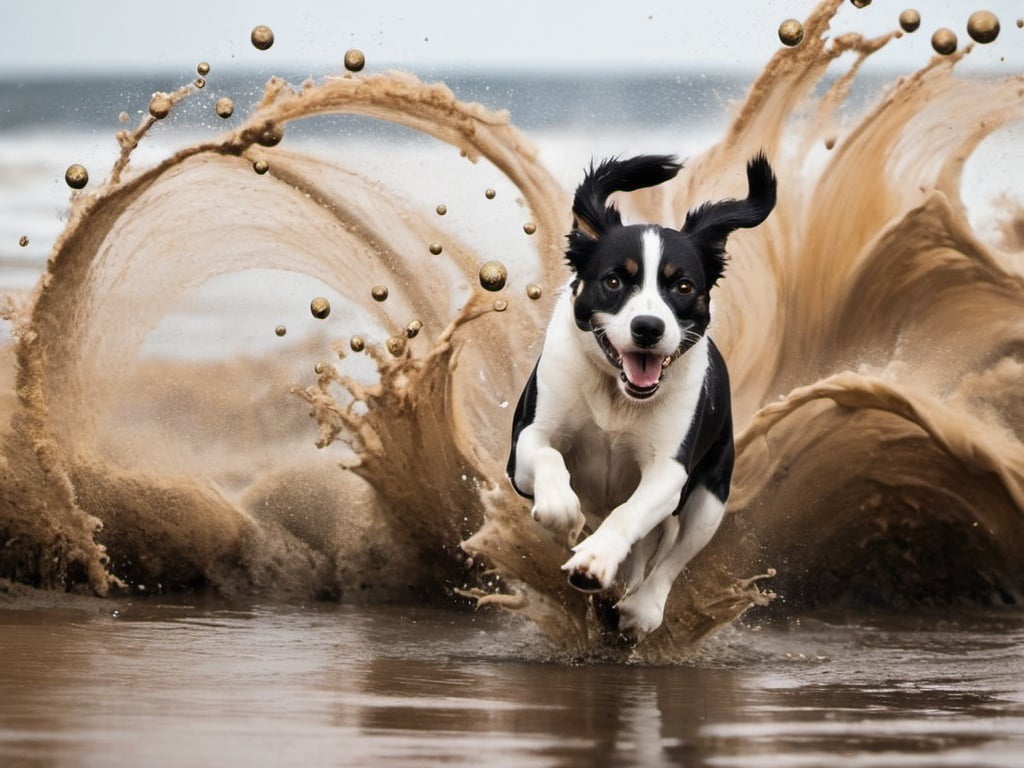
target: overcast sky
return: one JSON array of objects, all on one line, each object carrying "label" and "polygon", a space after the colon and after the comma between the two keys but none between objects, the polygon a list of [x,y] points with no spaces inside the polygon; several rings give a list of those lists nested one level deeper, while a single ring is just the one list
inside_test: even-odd
[{"label": "overcast sky", "polygon": [[[191,71],[201,59],[219,67],[290,71],[318,75],[340,70],[344,51],[352,46],[365,51],[369,69],[396,67],[424,74],[455,69],[555,69],[691,71],[695,69],[759,68],[779,46],[778,24],[788,16],[803,19],[816,4],[813,0],[596,0],[573,2],[554,0],[462,0],[458,2],[393,0],[246,0],[229,3],[218,0],[95,0],[10,0],[5,15],[5,40],[0,49],[0,78],[32,73]],[[970,61],[1020,73],[1024,59],[1024,32],[1015,22],[1024,15],[1023,0],[919,0],[905,3],[878,0],[861,10],[846,1],[833,28],[838,32],[854,29],[874,35],[897,27],[899,11],[915,6],[923,18],[921,30],[889,45],[883,62],[898,67],[916,66],[931,57],[930,35],[939,26],[949,26],[966,42],[965,22],[971,11],[983,8],[997,12],[1003,25],[1000,37],[992,46],[978,46]],[[259,23],[272,27],[276,40],[271,50],[257,51],[249,41],[250,30]]]}]

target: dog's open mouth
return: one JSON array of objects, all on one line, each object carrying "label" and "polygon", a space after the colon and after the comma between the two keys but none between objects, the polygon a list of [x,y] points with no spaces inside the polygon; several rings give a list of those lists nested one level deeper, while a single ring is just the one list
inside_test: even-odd
[{"label": "dog's open mouth", "polygon": [[626,393],[635,399],[644,399],[656,394],[665,372],[678,355],[667,356],[651,352],[632,352],[620,353],[608,339],[606,333],[595,333],[608,360],[616,367],[620,369],[620,378],[624,383]]}]

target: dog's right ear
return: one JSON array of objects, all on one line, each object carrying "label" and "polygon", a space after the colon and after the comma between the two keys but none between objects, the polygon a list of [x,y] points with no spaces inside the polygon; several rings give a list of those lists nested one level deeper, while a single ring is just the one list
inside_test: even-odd
[{"label": "dog's right ear", "polygon": [[642,155],[623,160],[614,157],[605,160],[595,167],[592,160],[581,184],[576,189],[573,204],[573,227],[568,237],[569,245],[566,256],[571,268],[578,273],[581,265],[592,251],[598,239],[612,227],[621,225],[621,217],[616,207],[607,203],[607,198],[616,191],[630,191],[655,186],[675,177],[683,165],[670,155]]}]

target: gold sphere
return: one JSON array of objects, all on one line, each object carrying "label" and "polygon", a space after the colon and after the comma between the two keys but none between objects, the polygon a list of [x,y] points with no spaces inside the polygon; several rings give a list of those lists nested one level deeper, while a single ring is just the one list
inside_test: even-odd
[{"label": "gold sphere", "polygon": [[29,245],[29,240],[28,236],[22,235],[19,239],[19,244],[21,247],[25,247]]},{"label": "gold sphere", "polygon": [[386,344],[387,349],[393,356],[397,357],[403,354],[406,349],[406,339],[401,336],[392,336],[387,339]]},{"label": "gold sphere", "polygon": [[327,369],[327,365],[323,362],[317,362],[314,367],[314,371],[317,376],[322,375]]},{"label": "gold sphere", "polygon": [[267,173],[269,169],[269,163],[264,159],[259,159],[253,162],[253,169],[257,174],[262,175]]},{"label": "gold sphere", "polygon": [[1018,28],[1024,28],[1024,18],[1019,18],[1016,23]]},{"label": "gold sphere", "polygon": [[859,8],[863,8],[871,4],[871,0],[851,0],[851,2],[855,7]]},{"label": "gold sphere", "polygon": [[488,261],[481,265],[478,276],[481,286],[488,291],[499,291],[505,286],[508,276],[506,267],[501,263],[497,261]]},{"label": "gold sphere", "polygon": [[422,328],[423,324],[420,320],[414,319],[407,324],[405,331],[408,338],[411,339],[416,337]]},{"label": "gold sphere", "polygon": [[202,77],[197,77],[194,81],[194,86],[199,89],[204,88],[206,84],[206,80]]},{"label": "gold sphere", "polygon": [[906,9],[899,15],[899,22],[902,30],[908,33],[912,33],[918,29],[920,25],[921,19],[919,12],[914,9]]},{"label": "gold sphere", "polygon": [[313,316],[318,319],[324,319],[329,316],[331,309],[329,301],[323,297],[315,297],[310,304],[310,310]]},{"label": "gold sphere", "polygon": [[226,97],[222,97],[216,102],[215,109],[218,116],[225,119],[229,118],[233,113],[233,103],[231,99]]},{"label": "gold sphere", "polygon": [[210,71],[210,64],[202,60],[197,66],[197,73],[202,76],[208,75]]},{"label": "gold sphere", "polygon": [[274,44],[274,35],[272,31],[268,26],[262,25],[258,25],[251,31],[251,41],[254,47],[260,50],[267,50]]},{"label": "gold sphere", "polygon": [[350,347],[353,352],[362,352],[365,348],[365,342],[362,337],[358,336],[353,336],[350,340]]},{"label": "gold sphere", "polygon": [[266,147],[271,147],[275,146],[281,142],[283,138],[283,128],[276,124],[268,121],[262,128],[256,139],[257,143]]},{"label": "gold sphere", "polygon": [[68,186],[74,189],[82,189],[88,184],[89,178],[88,172],[86,168],[79,164],[72,164],[67,169],[65,175],[65,180]]},{"label": "gold sphere", "polygon": [[282,325],[278,325],[275,329],[275,333],[278,337],[282,337],[286,335],[287,331],[286,326]]},{"label": "gold sphere", "polygon": [[487,188],[485,191],[485,197],[488,199],[494,199],[496,195],[496,191],[492,188]]},{"label": "gold sphere", "polygon": [[542,294],[542,290],[540,286],[536,284],[532,283],[526,286],[526,293],[528,297],[532,300],[537,300],[541,298]]},{"label": "gold sphere", "polygon": [[361,50],[355,49],[349,49],[344,56],[344,65],[347,70],[353,72],[359,72],[365,67],[365,56]]},{"label": "gold sphere", "polygon": [[529,221],[523,224],[523,231],[528,235],[533,235],[536,231],[536,225],[533,221]]},{"label": "gold sphere", "polygon": [[386,300],[389,295],[389,291],[387,287],[383,285],[374,285],[371,290],[371,296],[375,301],[382,302]]},{"label": "gold sphere", "polygon": [[447,207],[444,203],[436,205],[436,213],[441,216],[444,216],[447,212]]},{"label": "gold sphere", "polygon": [[118,114],[118,121],[121,123],[125,123],[129,120],[129,116],[127,112],[123,111]]},{"label": "gold sphere", "polygon": [[802,41],[804,34],[803,25],[796,19],[791,18],[783,21],[778,28],[778,35],[781,42],[786,46],[793,47],[797,45]]},{"label": "gold sphere", "polygon": [[975,41],[982,44],[990,43],[996,39],[1000,31],[1000,24],[996,15],[989,11],[981,10],[971,14],[967,23],[967,31],[970,37]]},{"label": "gold sphere", "polygon": [[429,252],[433,255],[439,255],[443,252],[443,247],[441,243],[437,242],[431,242],[428,247]]},{"label": "gold sphere", "polygon": [[162,93],[158,93],[153,96],[149,105],[149,111],[152,116],[157,119],[162,119],[167,117],[172,107],[172,103],[167,94]]},{"label": "gold sphere", "polygon": [[494,310],[497,312],[504,312],[508,307],[508,302],[505,300],[497,300],[494,304]]},{"label": "gold sphere", "polygon": [[827,136],[824,141],[824,145],[827,150],[831,150],[834,148],[836,141],[836,136]]},{"label": "gold sphere", "polygon": [[931,39],[932,46],[935,51],[942,55],[950,55],[956,51],[958,42],[956,34],[951,30],[947,28],[941,28],[935,31]]}]

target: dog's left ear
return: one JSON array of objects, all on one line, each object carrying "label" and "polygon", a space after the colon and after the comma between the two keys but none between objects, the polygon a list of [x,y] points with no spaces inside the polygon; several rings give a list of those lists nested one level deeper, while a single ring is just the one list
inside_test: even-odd
[{"label": "dog's left ear", "polygon": [[709,287],[714,285],[724,272],[726,260],[725,247],[729,234],[736,229],[754,227],[762,223],[774,208],[776,201],[776,177],[764,153],[760,152],[747,164],[748,196],[743,200],[725,200],[713,203],[705,203],[689,212],[681,230],[691,241],[702,255],[703,263]]}]

